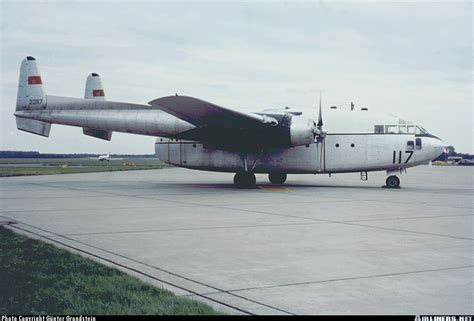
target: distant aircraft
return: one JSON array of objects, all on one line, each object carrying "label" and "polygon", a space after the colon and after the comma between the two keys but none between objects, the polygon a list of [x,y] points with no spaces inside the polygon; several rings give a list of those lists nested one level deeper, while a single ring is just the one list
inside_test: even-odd
[{"label": "distant aircraft", "polygon": [[42,81],[35,58],[29,56],[22,60],[15,116],[18,129],[43,136],[49,136],[51,124],[58,124],[83,127],[83,134],[110,141],[113,131],[153,136],[157,137],[155,149],[158,158],[170,164],[193,169],[236,173],[234,177],[234,184],[241,188],[254,186],[256,182],[255,173],[267,173],[272,184],[284,184],[288,174],[308,174],[361,172],[361,179],[366,180],[368,171],[387,171],[386,187],[399,187],[400,183],[398,176],[405,172],[406,168],[427,163],[444,152],[445,143],[422,127],[393,116],[380,115],[362,108],[358,111],[353,104],[350,111],[332,107],[325,111],[325,119],[323,124],[321,99],[319,105],[319,111],[304,112],[294,111],[288,108],[275,109],[252,113],[243,112],[220,106],[192,97],[174,95],[153,100],[147,105],[106,101],[101,79],[97,73],[90,74],[87,79],[84,99],[45,95]]},{"label": "distant aircraft", "polygon": [[474,160],[470,159],[461,159],[457,164],[457,165],[466,166],[474,166]]},{"label": "distant aircraft", "polygon": [[110,152],[105,155],[99,155],[98,158],[99,161],[110,161],[111,155],[110,157]]},{"label": "distant aircraft", "polygon": [[101,161],[119,160],[121,160],[124,158],[115,158],[111,157],[110,152],[109,153],[102,155],[97,156],[99,157],[92,157],[89,159],[93,159]]}]

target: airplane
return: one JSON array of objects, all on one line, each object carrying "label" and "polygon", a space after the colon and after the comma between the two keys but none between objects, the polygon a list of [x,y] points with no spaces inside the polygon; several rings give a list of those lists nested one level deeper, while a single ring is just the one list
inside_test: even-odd
[{"label": "airplane", "polygon": [[457,165],[464,166],[474,166],[474,160],[470,159],[461,159],[457,164]]},{"label": "airplane", "polygon": [[172,165],[199,170],[235,173],[233,183],[240,188],[250,188],[256,185],[256,173],[268,174],[269,181],[273,184],[284,184],[288,174],[327,174],[361,172],[361,180],[367,180],[369,171],[385,171],[387,176],[385,187],[396,188],[400,186],[399,176],[406,172],[407,168],[427,163],[443,153],[445,146],[442,140],[422,127],[394,116],[375,113],[365,108],[356,109],[352,103],[350,110],[333,106],[324,110],[324,123],[320,97],[319,110],[297,111],[287,107],[256,112],[245,112],[221,106],[196,98],[176,94],[155,99],[146,104],[107,101],[100,76],[94,72],[87,77],[84,99],[46,95],[36,59],[28,55],[21,63],[15,116],[18,130],[48,137],[52,124],[82,127],[85,135],[109,141],[114,131],[157,137],[154,150],[159,159]]},{"label": "airplane", "polygon": [[99,155],[97,159],[100,161],[110,161],[111,158],[110,153],[110,152],[105,155]]},{"label": "airplane", "polygon": [[123,158],[121,158],[111,157],[110,152],[109,153],[102,155],[97,156],[99,157],[90,157],[90,159],[102,161],[120,160],[123,160]]}]

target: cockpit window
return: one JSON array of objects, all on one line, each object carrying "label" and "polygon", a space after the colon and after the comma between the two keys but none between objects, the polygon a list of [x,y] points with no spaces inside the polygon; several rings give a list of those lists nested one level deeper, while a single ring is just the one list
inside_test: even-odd
[{"label": "cockpit window", "polygon": [[403,125],[402,127],[401,124],[398,128],[398,132],[401,133],[405,133],[403,134],[407,133],[407,127]]},{"label": "cockpit window", "polygon": [[427,130],[420,126],[416,126],[416,134],[428,134],[428,131]]},{"label": "cockpit window", "polygon": [[392,134],[414,134],[418,135],[429,134],[427,130],[420,126],[416,125],[413,123],[399,118],[397,123],[387,124],[374,125],[374,133],[381,134],[381,133]]},{"label": "cockpit window", "polygon": [[379,134],[383,134],[384,132],[384,125],[375,125],[374,128],[374,133]]},{"label": "cockpit window", "polygon": [[385,128],[385,133],[388,133],[393,134],[398,133],[398,129],[397,127],[399,126],[395,125],[386,125]]}]

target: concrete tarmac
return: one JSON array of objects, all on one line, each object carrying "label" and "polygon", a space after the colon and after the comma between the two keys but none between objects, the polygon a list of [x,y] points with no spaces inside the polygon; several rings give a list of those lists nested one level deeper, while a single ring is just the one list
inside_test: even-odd
[{"label": "concrete tarmac", "polygon": [[204,172],[173,168],[155,170],[4,178],[0,179],[0,220],[18,222],[9,228],[51,242],[125,271],[150,283],[170,289],[178,294],[206,302],[223,312],[241,314],[474,314],[473,167],[438,167],[420,166],[401,176],[402,189],[381,188],[385,181],[385,173],[369,173],[369,181],[362,182],[359,174],[317,175],[290,175],[285,186],[271,186],[265,175],[257,175],[258,188],[240,191],[232,186],[233,174]]}]

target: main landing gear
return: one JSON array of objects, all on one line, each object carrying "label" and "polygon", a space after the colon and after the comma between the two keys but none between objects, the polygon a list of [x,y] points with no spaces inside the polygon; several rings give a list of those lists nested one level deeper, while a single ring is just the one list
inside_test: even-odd
[{"label": "main landing gear", "polygon": [[256,178],[254,174],[250,172],[239,172],[235,174],[234,179],[234,184],[239,188],[249,188],[255,185],[256,182]]},{"label": "main landing gear", "polygon": [[399,188],[400,186],[400,179],[395,175],[390,175],[392,176],[388,176],[386,180],[386,187],[391,188]]},{"label": "main landing gear", "polygon": [[[237,172],[234,177],[234,183],[236,187],[241,188],[250,188],[256,185],[256,178],[254,173],[242,171],[243,172]],[[273,184],[282,184],[286,181],[287,177],[287,173],[270,173],[268,177],[269,177],[269,181]],[[386,180],[386,186],[384,187],[391,188],[400,188],[400,179],[395,175],[389,175]]]},{"label": "main landing gear", "polygon": [[273,184],[282,184],[286,181],[287,177],[287,174],[285,173],[270,173],[268,177],[269,177],[269,181]]},{"label": "main landing gear", "polygon": [[[241,188],[248,188],[253,187],[256,183],[256,179],[254,174],[250,172],[247,172],[243,171],[241,172],[237,172],[234,177],[234,183],[236,187]],[[286,181],[287,177],[287,173],[270,173],[268,177],[269,177],[269,181],[273,184],[282,184]]]}]

